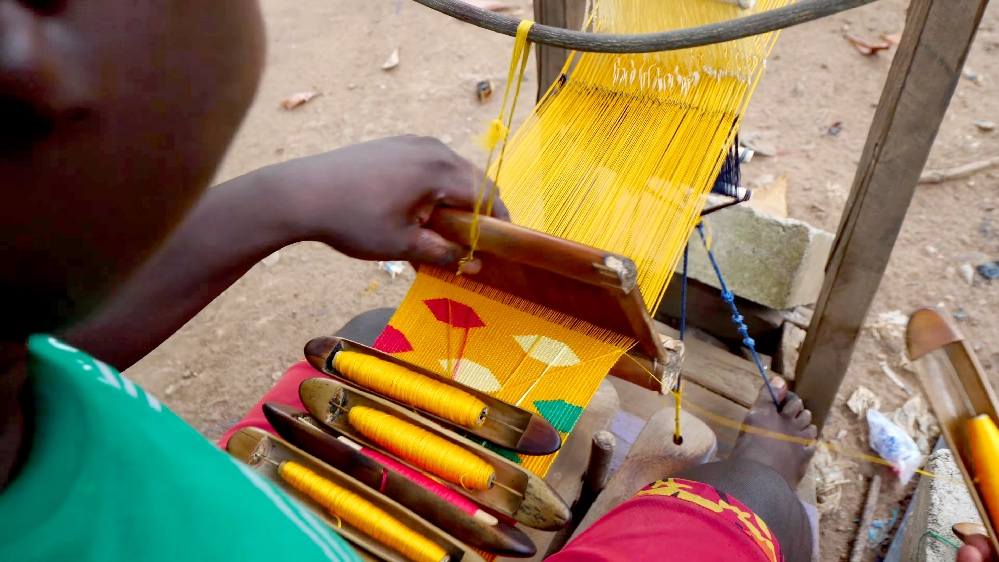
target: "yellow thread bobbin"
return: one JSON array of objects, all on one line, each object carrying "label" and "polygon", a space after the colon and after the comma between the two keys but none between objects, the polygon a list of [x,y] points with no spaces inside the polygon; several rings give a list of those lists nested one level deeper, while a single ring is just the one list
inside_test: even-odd
[{"label": "yellow thread bobbin", "polygon": [[424,376],[398,365],[370,356],[356,352],[342,351],[334,356],[334,366],[337,371],[347,378],[364,387],[452,422],[465,427],[478,427],[482,425],[488,413],[488,409],[484,402],[462,390]]},{"label": "yellow thread bobbin", "polygon": [[341,519],[377,541],[399,552],[411,560],[418,562],[448,562],[451,558],[441,546],[409,528],[404,524],[366,500],[322,477],[311,470],[297,463],[288,461],[279,465],[278,472],[283,480],[321,505],[337,518]]},{"label": "yellow thread bobbin", "polygon": [[422,469],[471,490],[483,490],[491,488],[496,476],[496,471],[489,463],[465,449],[425,430],[410,424],[389,414],[368,407],[354,406],[348,413],[348,420],[361,434]]}]

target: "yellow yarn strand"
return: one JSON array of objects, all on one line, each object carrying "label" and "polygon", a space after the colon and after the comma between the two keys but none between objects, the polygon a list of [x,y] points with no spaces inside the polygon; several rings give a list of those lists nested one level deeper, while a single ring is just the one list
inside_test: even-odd
[{"label": "yellow yarn strand", "polygon": [[346,351],[341,351],[335,355],[334,366],[337,371],[350,380],[366,388],[465,427],[477,427],[482,425],[488,413],[486,404],[469,393],[417,373],[406,368],[362,353]]},{"label": "yellow yarn strand", "polygon": [[476,455],[461,447],[412,424],[375,409],[355,405],[348,413],[349,423],[358,430],[361,434],[418,467],[446,480],[472,490],[485,490],[491,487],[496,475],[495,469],[488,463]]},{"label": "yellow yarn strand", "polygon": [[[510,141],[501,167],[494,165],[491,173],[516,224],[632,258],[638,266],[639,284],[649,309],[654,310],[664,291],[726,155],[776,35],[771,33],[726,43],[676,51],[641,54],[577,53],[567,82],[548,93]],[[750,12],[719,2],[693,0],[666,4],[641,0],[601,0],[596,20],[602,33],[643,33],[714,23],[787,4],[789,0],[761,0]]]},{"label": "yellow yarn strand", "polygon": [[[495,193],[488,190],[489,172],[497,144],[501,145],[499,158],[496,162],[497,170],[502,166],[508,139],[530,53],[530,44],[527,40],[528,33],[535,22],[523,19],[518,26],[513,54],[499,117],[491,122],[485,135],[480,138],[480,143],[490,152],[476,202],[471,226],[469,252],[459,263],[463,264],[472,259],[475,251],[480,233],[479,216],[483,211],[482,206],[485,201],[484,213],[491,216]],[[513,86],[513,99],[505,123],[503,116],[507,114],[506,107]],[[486,199],[487,191],[491,195]]]},{"label": "yellow yarn strand", "polygon": [[336,517],[348,523],[373,539],[397,551],[407,558],[416,562],[445,562],[451,559],[448,553],[439,545],[414,531],[384,511],[357,495],[337,485],[298,463],[288,461],[280,463],[278,471],[283,480],[315,501]]}]

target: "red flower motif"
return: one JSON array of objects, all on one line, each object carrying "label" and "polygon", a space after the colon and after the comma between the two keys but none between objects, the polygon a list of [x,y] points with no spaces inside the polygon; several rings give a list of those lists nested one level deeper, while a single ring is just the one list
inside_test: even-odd
[{"label": "red flower motif", "polygon": [[374,343],[374,348],[389,354],[394,354],[412,351],[413,348],[411,344],[401,331],[388,324],[385,329],[380,335]]},{"label": "red flower motif", "polygon": [[486,326],[471,307],[450,299],[443,298],[441,299],[430,299],[424,301],[437,320],[448,324],[453,327],[467,329]]}]

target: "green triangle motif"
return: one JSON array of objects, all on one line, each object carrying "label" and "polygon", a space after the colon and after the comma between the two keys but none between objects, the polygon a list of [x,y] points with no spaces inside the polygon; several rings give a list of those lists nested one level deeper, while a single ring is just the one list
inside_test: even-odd
[{"label": "green triangle motif", "polygon": [[547,401],[535,401],[534,404],[540,414],[554,426],[557,431],[564,433],[569,433],[573,428],[581,415],[583,408],[579,406],[569,403],[563,400],[551,400]]},{"label": "green triangle motif", "polygon": [[522,459],[518,454],[510,450],[498,446],[483,440],[482,441],[476,440],[476,442],[491,451],[517,464],[522,464]]}]

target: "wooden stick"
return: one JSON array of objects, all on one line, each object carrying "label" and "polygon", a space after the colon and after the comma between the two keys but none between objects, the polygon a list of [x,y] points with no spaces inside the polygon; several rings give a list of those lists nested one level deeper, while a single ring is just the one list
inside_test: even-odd
[{"label": "wooden stick", "polygon": [[999,156],[979,161],[952,168],[937,170],[924,171],[920,177],[919,184],[936,184],[943,183],[947,181],[967,177],[975,173],[992,167],[999,166]]},{"label": "wooden stick", "polygon": [[[580,30],[584,24],[586,0],[534,0],[534,15],[536,23],[553,27],[574,30]],[[569,55],[569,51],[556,47],[539,44],[536,51],[536,57],[538,76],[538,90],[537,97],[539,101],[559,76]]]},{"label": "wooden stick", "polygon": [[826,277],[816,305],[813,320],[801,349],[795,388],[813,414],[813,421],[821,430],[835,399],[869,309],[880,283],[925,163],[957,83],[988,0],[913,0],[910,5],[905,29],[882,94],[826,270]]},{"label": "wooden stick", "polygon": [[616,444],[616,437],[610,431],[598,431],[593,434],[590,455],[586,471],[583,476],[583,486],[578,499],[572,507],[572,518],[570,524],[557,532],[549,545],[545,558],[554,554],[565,546],[575,530],[606,485],[611,475],[610,467]]},{"label": "wooden stick", "polygon": [[[802,0],[788,6],[722,22],[684,29],[657,33],[625,35],[619,34],[597,34],[572,31],[539,24],[533,26],[528,36],[530,42],[586,52],[639,53],[675,50],[725,42],[770,32],[815,20],[874,2],[876,0]],[[461,0],[415,0],[420,4],[466,22],[491,31],[514,37],[521,20],[475,7]]]},{"label": "wooden stick", "polygon": [[870,484],[866,500],[854,542],[852,552],[848,562],[861,562],[865,548],[868,542],[868,529],[873,521],[882,480],[880,475],[876,473],[873,477]]}]

